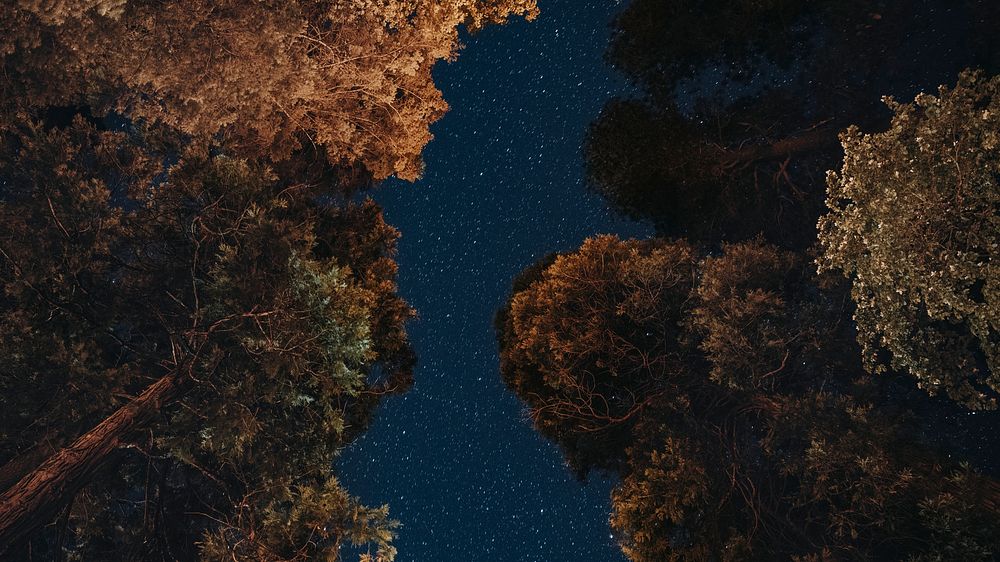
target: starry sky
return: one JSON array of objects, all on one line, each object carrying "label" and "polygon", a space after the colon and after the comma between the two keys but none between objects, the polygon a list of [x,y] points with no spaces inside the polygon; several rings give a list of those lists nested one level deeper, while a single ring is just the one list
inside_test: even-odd
[{"label": "starry sky", "polygon": [[370,430],[344,453],[337,470],[343,483],[369,505],[390,504],[392,516],[400,520],[398,561],[465,560],[481,562],[625,560],[608,529],[611,482],[594,474],[586,484],[578,482],[566,467],[556,446],[542,440],[527,422],[521,405],[500,380],[492,316],[507,298],[512,277],[546,253],[575,249],[587,236],[614,232],[624,237],[651,235],[650,227],[615,217],[602,200],[585,189],[581,144],[587,127],[610,96],[629,92],[626,83],[601,61],[611,18],[624,4],[614,0],[539,0],[542,16],[530,23],[519,20],[468,37],[457,62],[437,66],[434,76],[452,109],[433,129],[436,139],[425,149],[426,172],[416,184],[389,180],[375,195],[389,222],[400,229],[400,292],[420,313],[408,329],[419,357],[415,386],[408,394],[387,400]]}]

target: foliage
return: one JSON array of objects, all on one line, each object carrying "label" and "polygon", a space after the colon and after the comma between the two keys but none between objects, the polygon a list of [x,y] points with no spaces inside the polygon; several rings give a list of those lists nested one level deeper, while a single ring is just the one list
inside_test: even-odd
[{"label": "foliage", "polygon": [[[918,439],[917,423],[850,359],[858,357],[836,288],[823,292],[800,257],[759,241],[727,245],[716,255],[701,255],[686,243],[660,239],[637,241],[604,236],[588,240],[578,251],[556,257],[529,278],[519,280],[518,289],[499,318],[502,376],[525,403],[539,432],[562,445],[568,461],[582,473],[593,468],[613,468],[622,479],[613,493],[611,523],[626,554],[635,562],[734,560],[904,559],[934,552],[962,552],[966,560],[989,560],[998,547],[997,483],[949,462],[928,443]],[[964,477],[980,491],[969,494]],[[932,516],[931,504],[942,508]]]},{"label": "foliage", "polygon": [[528,403],[532,420],[539,431],[562,445],[573,468],[582,473],[595,465],[610,466],[623,451],[619,433],[649,401],[670,396],[663,387],[681,383],[683,357],[668,347],[678,336],[679,312],[693,281],[694,253],[688,245],[630,241],[624,243],[609,235],[587,240],[578,253],[557,256],[535,281],[512,297],[508,311],[503,311],[498,321],[502,340],[501,372],[507,384]]},{"label": "foliage", "polygon": [[651,221],[659,234],[709,242],[747,240],[762,234],[769,242],[803,250],[814,241],[816,219],[823,211],[825,171],[840,164],[837,132],[852,123],[865,127],[882,127],[889,117],[877,100],[884,94],[911,96],[917,87],[929,88],[950,80],[965,66],[976,65],[1000,73],[1000,49],[986,38],[997,34],[998,4],[986,0],[869,2],[849,0],[800,2],[780,0],[634,0],[616,17],[606,59],[637,86],[638,95],[610,100],[588,131],[585,149],[590,186],[626,216]]},{"label": "foliage", "polygon": [[435,63],[456,57],[461,26],[472,32],[515,16],[535,17],[535,0],[299,0],[288,2],[101,0],[17,0],[0,5],[0,317],[0,347],[8,358],[0,369],[0,489],[6,490],[58,448],[85,434],[155,382],[177,379],[179,388],[153,424],[115,438],[120,446],[83,490],[63,489],[67,509],[57,524],[24,540],[6,555],[83,559],[338,559],[343,541],[373,548],[362,559],[391,561],[395,525],[385,508],[366,508],[340,486],[330,472],[338,451],[365,429],[382,397],[410,387],[414,357],[404,327],[413,312],[396,293],[395,232],[372,202],[351,203],[356,190],[393,174],[412,181],[421,173],[420,151],[431,137],[428,127],[448,109],[430,74]]},{"label": "foliage", "polygon": [[802,347],[816,344],[818,311],[803,296],[794,294],[794,274],[801,274],[799,259],[795,255],[752,244],[726,246],[723,255],[704,259],[701,265],[701,278],[697,290],[697,305],[691,312],[690,321],[693,329],[701,336],[700,349],[711,366],[709,376],[713,382],[735,388],[774,388],[774,378],[787,368],[790,355],[794,350],[801,359],[807,359]]},{"label": "foliage", "polygon": [[533,18],[537,11],[533,0],[365,0],[308,0],[259,2],[188,0],[167,3],[144,0],[63,0],[56,2],[17,0],[0,6],[0,62],[3,66],[0,100],[5,112],[21,107],[84,105],[102,113],[114,110],[138,119],[167,124],[199,139],[225,137],[227,146],[246,156],[257,155],[284,158],[297,148],[319,146],[332,164],[362,162],[378,180],[393,175],[412,180],[421,174],[420,150],[432,138],[428,128],[448,107],[432,81],[431,70],[436,61],[454,59],[458,48],[458,28],[463,23],[474,30],[517,14]]},{"label": "foliage", "polygon": [[704,524],[705,512],[699,508],[709,497],[709,473],[691,442],[667,437],[661,445],[651,447],[648,451],[643,447],[634,447],[630,467],[630,475],[613,491],[611,527],[622,533],[622,550],[632,560],[674,560],[707,556],[704,544],[695,544],[690,533]]},{"label": "foliage", "polygon": [[385,560],[391,560],[394,523],[383,509],[365,508],[329,475],[338,450],[364,428],[380,396],[408,388],[413,360],[403,327],[412,312],[395,293],[393,254],[396,235],[372,204],[336,203],[336,194],[320,183],[277,177],[263,165],[189,148],[176,165],[164,170],[165,156],[138,136],[101,131],[79,117],[66,129],[49,129],[29,120],[4,137],[6,150],[0,153],[0,270],[4,288],[0,304],[0,349],[7,359],[0,368],[0,460],[9,460],[41,441],[73,438],[125,403],[157,378],[173,372],[182,376],[184,390],[152,426],[128,437],[109,469],[76,497],[59,531],[37,533],[23,548],[52,553],[65,548],[71,558],[92,560],[193,558],[275,560],[337,559],[342,540],[375,545]]},{"label": "foliage", "polygon": [[965,72],[953,89],[942,87],[937,97],[921,93],[912,105],[886,100],[895,114],[890,129],[878,134],[863,134],[855,127],[841,135],[846,156],[841,172],[828,175],[828,213],[818,224],[824,251],[821,267],[841,270],[853,280],[852,295],[857,305],[855,317],[867,369],[882,373],[888,366],[912,374],[930,394],[942,392],[971,408],[995,408],[1000,384],[1000,349],[997,338],[1000,322],[1000,278],[994,270],[1000,233],[1000,189],[997,179],[1000,168],[1000,78],[986,79],[979,73]]}]

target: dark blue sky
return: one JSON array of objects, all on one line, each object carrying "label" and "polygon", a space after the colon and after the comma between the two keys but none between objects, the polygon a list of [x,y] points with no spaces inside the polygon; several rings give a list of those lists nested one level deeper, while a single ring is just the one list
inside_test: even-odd
[{"label": "dark blue sky", "polygon": [[421,315],[409,328],[420,362],[412,392],[385,402],[371,430],[345,452],[339,466],[344,485],[370,505],[389,503],[394,517],[401,521],[398,561],[624,561],[607,527],[611,483],[596,477],[582,486],[565,467],[558,449],[537,436],[524,417],[521,405],[500,382],[492,316],[507,296],[511,280],[522,269],[550,251],[575,249],[587,236],[610,231],[625,236],[645,236],[649,228],[614,217],[600,198],[585,191],[581,142],[587,126],[611,95],[625,91],[625,82],[601,62],[611,16],[623,5],[613,0],[539,0],[542,15],[534,22],[515,21],[468,38],[457,62],[438,66],[434,76],[453,109],[434,128],[436,139],[425,149],[426,173],[416,185],[390,181],[375,194],[390,222],[402,231],[399,261],[401,292]]}]

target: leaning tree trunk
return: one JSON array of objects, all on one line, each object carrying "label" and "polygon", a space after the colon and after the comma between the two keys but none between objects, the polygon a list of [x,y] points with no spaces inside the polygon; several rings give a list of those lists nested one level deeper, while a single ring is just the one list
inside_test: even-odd
[{"label": "leaning tree trunk", "polygon": [[180,389],[178,376],[172,374],[163,377],[148,387],[137,397],[105,419],[95,427],[49,458],[23,477],[0,496],[0,554],[34,529],[54,519],[70,500],[108,460],[131,432],[154,418],[162,406],[174,398]]},{"label": "leaning tree trunk", "polygon": [[64,444],[53,432],[41,437],[35,446],[19,454],[0,467],[0,493],[4,492],[19,481],[27,474],[39,466],[48,458],[57,452]]}]

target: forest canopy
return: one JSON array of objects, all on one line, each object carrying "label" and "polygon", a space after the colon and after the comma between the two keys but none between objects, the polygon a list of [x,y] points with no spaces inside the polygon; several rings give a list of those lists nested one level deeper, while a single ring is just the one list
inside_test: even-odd
[{"label": "forest canopy", "polygon": [[[3,351],[0,453],[7,461],[0,519],[4,530],[22,535],[11,509],[34,501],[50,518],[64,512],[61,533],[73,533],[71,553],[84,559],[116,559],[125,551],[145,559],[182,557],[297,560],[337,554],[341,540],[373,543],[390,560],[393,523],[383,510],[364,507],[337,484],[329,470],[338,449],[363,430],[380,395],[408,388],[412,356],[403,327],[411,312],[395,293],[393,251],[396,234],[371,204],[322,205],[314,199],[324,188],[280,178],[261,164],[190,150],[161,181],[153,181],[162,157],[141,151],[125,134],[100,131],[78,118],[66,129],[46,130],[32,123],[7,142],[18,146],[0,158],[0,172],[7,185],[0,209],[4,288],[0,342]],[[26,545],[39,553],[63,547],[46,534],[34,533]],[[43,460],[60,482],[47,482],[45,472],[21,474]],[[57,444],[71,445],[66,454],[30,458]],[[376,364],[388,375],[383,381],[368,376]],[[367,235],[356,247],[350,241],[356,231]]]},{"label": "forest canopy", "polygon": [[12,560],[338,560],[349,551],[364,561],[392,561],[397,523],[385,506],[367,506],[339,483],[332,466],[340,451],[366,430],[381,399],[411,387],[415,357],[405,329],[414,311],[397,295],[395,247],[399,233],[384,221],[379,206],[357,194],[389,175],[412,181],[422,170],[420,154],[447,105],[432,80],[431,67],[458,55],[460,27],[472,31],[538,12],[533,0],[415,0],[251,2],[112,0],[18,0],[0,5],[0,348],[0,557]]},{"label": "forest canopy", "polygon": [[994,560],[1000,551],[1000,489],[992,439],[1000,419],[981,410],[996,409],[998,308],[994,260],[1000,231],[997,156],[1000,51],[995,40],[1000,13],[996,2],[836,2],[633,0],[614,19],[606,60],[636,87],[630,94],[609,99],[588,130],[584,148],[589,183],[617,212],[652,224],[657,236],[646,240],[593,236],[575,250],[548,256],[522,271],[496,318],[501,374],[538,432],[559,445],[570,469],[583,479],[595,471],[616,475],[610,523],[624,554],[636,562],[671,561]]},{"label": "forest canopy", "polygon": [[119,112],[133,120],[163,123],[195,137],[221,136],[229,148],[247,156],[281,158],[302,147],[322,149],[331,163],[362,163],[377,180],[393,175],[413,180],[422,172],[420,153],[431,137],[428,127],[448,109],[430,74],[434,63],[457,56],[459,25],[473,30],[520,15],[532,18],[538,13],[533,0],[375,0],[360,2],[339,0],[245,1],[188,0],[167,3],[144,0],[83,0],[48,2],[17,0],[0,5],[0,55],[5,75],[1,96],[5,113],[48,106],[85,105],[94,113]]},{"label": "forest canopy", "polygon": [[579,249],[530,270],[497,320],[501,349],[501,373],[508,386],[522,399],[537,430],[560,445],[570,466],[583,475],[594,468],[613,471],[622,479],[613,492],[611,521],[624,551],[635,562],[674,560],[989,560],[998,547],[1000,483],[948,458],[933,441],[918,437],[936,421],[915,419],[906,410],[906,387],[891,379],[873,381],[863,372],[849,325],[838,321],[846,295],[810,272],[810,263],[795,254],[758,241],[724,246],[718,255],[701,254],[685,242],[660,239],[640,241],[601,236],[587,240]]},{"label": "forest canopy", "polygon": [[[501,376],[540,435],[558,445],[569,470],[582,480],[596,473],[614,477],[608,524],[623,554],[634,562],[901,560],[916,562],[995,560],[1000,556],[1000,417],[1000,287],[994,261],[1000,234],[1000,3],[989,0],[767,0],[630,0],[612,22],[605,61],[629,82],[591,122],[581,145],[588,185],[617,212],[650,225],[656,233],[645,241],[595,234],[576,249],[548,255],[522,271],[495,320]],[[463,34],[539,13],[535,0],[13,0],[0,4],[0,557],[6,560],[206,560],[392,562],[401,523],[387,505],[372,505],[343,486],[335,461],[369,428],[384,400],[413,386],[416,356],[406,329],[415,312],[398,293],[395,230],[365,191],[390,178],[417,180],[433,125],[448,109],[432,69],[459,56]]]}]

